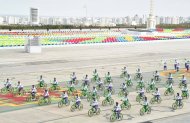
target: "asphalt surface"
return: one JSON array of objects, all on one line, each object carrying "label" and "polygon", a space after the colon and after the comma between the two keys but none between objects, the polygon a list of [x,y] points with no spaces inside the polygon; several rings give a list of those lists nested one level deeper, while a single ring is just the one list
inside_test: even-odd
[{"label": "asphalt surface", "polygon": [[[21,81],[25,87],[33,84],[37,84],[37,80],[39,79],[39,75],[43,75],[46,82],[50,82],[55,76],[58,81],[62,81],[69,80],[70,74],[75,71],[79,80],[83,78],[85,74],[92,76],[92,71],[96,68],[101,77],[104,77],[109,70],[114,78],[114,86],[117,92],[118,91],[123,80],[117,77],[120,75],[122,66],[127,66],[129,73],[134,74],[136,69],[140,66],[143,73],[147,73],[144,81],[150,80],[152,76],[152,71],[163,69],[162,59],[167,60],[169,69],[173,69],[173,62],[176,57],[180,62],[182,68],[184,65],[184,57],[189,59],[190,49],[189,51],[190,41],[171,41],[167,42],[163,42],[155,43],[157,42],[137,43],[130,43],[127,45],[118,45],[86,46],[72,47],[50,48],[45,48],[41,54],[28,54],[23,52],[23,49],[5,50],[0,50],[1,61],[0,62],[0,67],[1,83],[7,78],[15,78],[13,82]],[[83,123],[88,123],[89,121],[92,123],[102,123],[109,122],[109,117],[111,114],[111,110],[113,106],[101,107],[102,113],[98,116],[90,118],[86,115],[90,107],[88,102],[84,101],[85,108],[81,111],[71,112],[69,107],[65,107],[62,109],[58,109],[56,104],[46,106],[29,108],[10,112],[0,113],[0,122],[7,123],[37,123],[41,122],[56,123],[78,123],[79,121],[83,121]],[[165,117],[169,117],[170,120],[172,116],[188,113],[190,104],[189,100],[185,100],[185,105],[183,109],[174,111],[170,108],[173,102],[173,96],[163,97],[163,102],[159,105],[153,105],[152,114],[141,117],[138,110],[142,107],[135,100],[137,93],[132,91],[129,96],[132,106],[131,111],[124,111],[124,120],[119,122],[122,123],[127,122],[134,123],[146,121],[153,121]],[[161,94],[163,95],[165,89],[164,85],[160,85]],[[181,92],[179,88],[175,87],[176,92]],[[116,96],[112,96],[116,100],[121,100]],[[152,96],[151,94],[147,94],[149,100]],[[101,101],[105,98],[101,98],[100,103]]]},{"label": "asphalt surface", "polygon": [[144,123],[175,123],[173,122],[178,123],[190,123],[190,113],[186,113],[188,114],[182,114],[175,116],[168,117],[155,120],[151,121],[143,122]]}]

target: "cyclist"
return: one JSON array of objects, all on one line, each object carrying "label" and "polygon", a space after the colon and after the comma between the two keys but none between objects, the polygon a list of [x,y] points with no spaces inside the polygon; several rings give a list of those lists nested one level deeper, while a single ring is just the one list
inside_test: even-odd
[{"label": "cyclist", "polygon": [[102,85],[103,87],[103,82],[100,77],[97,82],[99,89]]},{"label": "cyclist", "polygon": [[49,98],[49,93],[47,89],[45,89],[43,96],[44,100],[48,98]]},{"label": "cyclist", "polygon": [[178,105],[181,106],[182,98],[182,97],[178,92],[177,95],[175,99],[176,99]]},{"label": "cyclist", "polygon": [[187,79],[186,79],[185,75],[183,75],[181,80],[182,84],[186,84]]},{"label": "cyclist", "polygon": [[76,106],[79,107],[81,103],[81,100],[79,95],[77,93],[76,100]]},{"label": "cyclist", "polygon": [[96,112],[99,106],[98,102],[96,98],[93,98],[93,100],[92,104],[91,104],[93,109],[95,109],[95,113]]},{"label": "cyclist", "polygon": [[11,85],[12,86],[11,82],[7,77],[7,80],[5,84],[5,87],[8,89],[6,90],[10,89]]},{"label": "cyclist", "polygon": [[37,92],[37,90],[35,86],[33,84],[31,90],[32,99],[34,99]]},{"label": "cyclist", "polygon": [[168,62],[164,61],[164,70],[167,70],[167,63]]},{"label": "cyclist", "polygon": [[85,85],[89,85],[89,79],[87,74],[84,78],[84,80],[83,80]]},{"label": "cyclist", "polygon": [[72,82],[76,81],[77,78],[75,73],[74,71],[71,75],[71,80]]},{"label": "cyclist", "polygon": [[158,81],[160,76],[158,71],[156,70],[154,74],[155,80]]},{"label": "cyclist", "polygon": [[18,91],[19,95],[20,93],[23,89],[23,86],[19,80],[17,86]]},{"label": "cyclist", "polygon": [[40,79],[38,81],[40,85],[40,87],[43,87],[45,83],[44,79],[43,81],[43,77],[44,76],[40,75]]},{"label": "cyclist", "polygon": [[153,95],[155,96],[158,101],[159,99],[161,94],[160,93],[157,87],[156,90]]},{"label": "cyclist", "polygon": [[140,78],[142,74],[141,69],[139,67],[136,71],[138,78]]},{"label": "cyclist", "polygon": [[121,108],[118,102],[116,102],[116,105],[114,107],[114,112],[116,113],[118,120],[121,112]]},{"label": "cyclist", "polygon": [[67,92],[63,91],[62,95],[61,96],[62,100],[64,100],[67,105],[68,101],[68,96]]}]

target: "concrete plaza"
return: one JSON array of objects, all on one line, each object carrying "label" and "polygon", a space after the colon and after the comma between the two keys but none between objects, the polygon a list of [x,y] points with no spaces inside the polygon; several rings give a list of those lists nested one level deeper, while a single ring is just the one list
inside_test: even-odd
[{"label": "concrete plaza", "polygon": [[[169,68],[173,69],[173,62],[176,57],[180,63],[184,62],[184,58],[190,58],[190,41],[183,41],[171,41],[139,43],[116,44],[116,45],[111,44],[86,46],[78,46],[74,47],[70,46],[66,47],[44,48],[42,54],[25,54],[23,49],[0,49],[0,70],[1,82],[8,78],[14,77],[14,82],[21,81],[25,86],[29,85],[36,84],[40,74],[43,75],[45,80],[48,82],[56,77],[58,81],[69,80],[70,75],[72,72],[76,72],[78,79],[82,79],[85,74],[92,76],[92,71],[96,68],[102,78],[109,70],[112,76],[118,76],[121,72],[121,67],[127,66],[130,74],[134,73],[137,67],[140,66],[143,72],[152,72],[156,70],[162,70],[163,68],[162,60],[167,60]],[[68,107],[62,109],[58,109],[56,104],[47,106],[37,107],[15,111],[3,113],[0,114],[1,123],[35,123],[39,122],[60,123],[77,123],[81,121],[85,123],[89,122],[94,123],[99,123],[109,122],[109,117],[113,106],[101,107],[102,113],[98,116],[88,117],[87,113],[89,109],[89,103],[84,101],[85,108],[82,111],[70,112]],[[143,116],[143,117],[139,115],[139,110],[142,106],[135,102],[136,92],[131,92],[129,98],[132,105],[131,110],[122,112],[124,115],[124,120],[119,122],[128,122],[132,123],[150,121],[158,123],[160,120],[154,121],[154,120],[190,112],[188,108],[190,105],[189,99],[184,101],[185,105],[183,109],[172,111],[171,106],[174,101],[173,96],[165,97],[163,95],[163,101],[161,104],[152,106],[152,114]],[[162,87],[161,90],[162,96],[166,87]],[[153,95],[147,94],[149,100]],[[120,100],[116,95],[113,99]],[[181,91],[176,87],[177,92]],[[181,67],[183,67],[183,63]]]}]

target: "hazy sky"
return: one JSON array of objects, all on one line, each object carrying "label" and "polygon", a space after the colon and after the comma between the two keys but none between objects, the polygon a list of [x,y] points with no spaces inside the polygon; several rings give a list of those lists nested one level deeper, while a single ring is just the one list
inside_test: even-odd
[{"label": "hazy sky", "polygon": [[[88,9],[88,16],[95,17],[123,17],[129,15],[133,15],[137,14],[139,15],[148,14],[149,10],[149,0],[0,0],[0,15],[29,15],[29,8],[31,7],[35,7],[39,8],[40,17],[41,16],[76,16],[78,17],[85,16],[85,12],[84,5],[86,5]],[[190,16],[190,0],[154,0],[155,6],[155,14],[157,15],[168,16]]]}]

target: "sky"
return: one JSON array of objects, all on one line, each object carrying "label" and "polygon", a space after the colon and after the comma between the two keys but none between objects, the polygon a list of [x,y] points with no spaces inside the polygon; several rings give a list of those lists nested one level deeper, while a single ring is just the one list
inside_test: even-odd
[{"label": "sky", "polygon": [[[84,6],[87,6],[87,16],[92,17],[117,17],[134,16],[135,14],[142,15],[148,15],[150,6],[150,0],[0,0],[0,15],[29,15],[29,9],[30,7],[34,7],[39,8],[39,15],[42,16],[60,16],[67,17],[65,16],[74,17],[82,17],[86,15]],[[154,7],[155,7],[154,11],[155,15],[162,16],[182,16],[186,17],[190,16],[190,0],[154,0]]]}]

